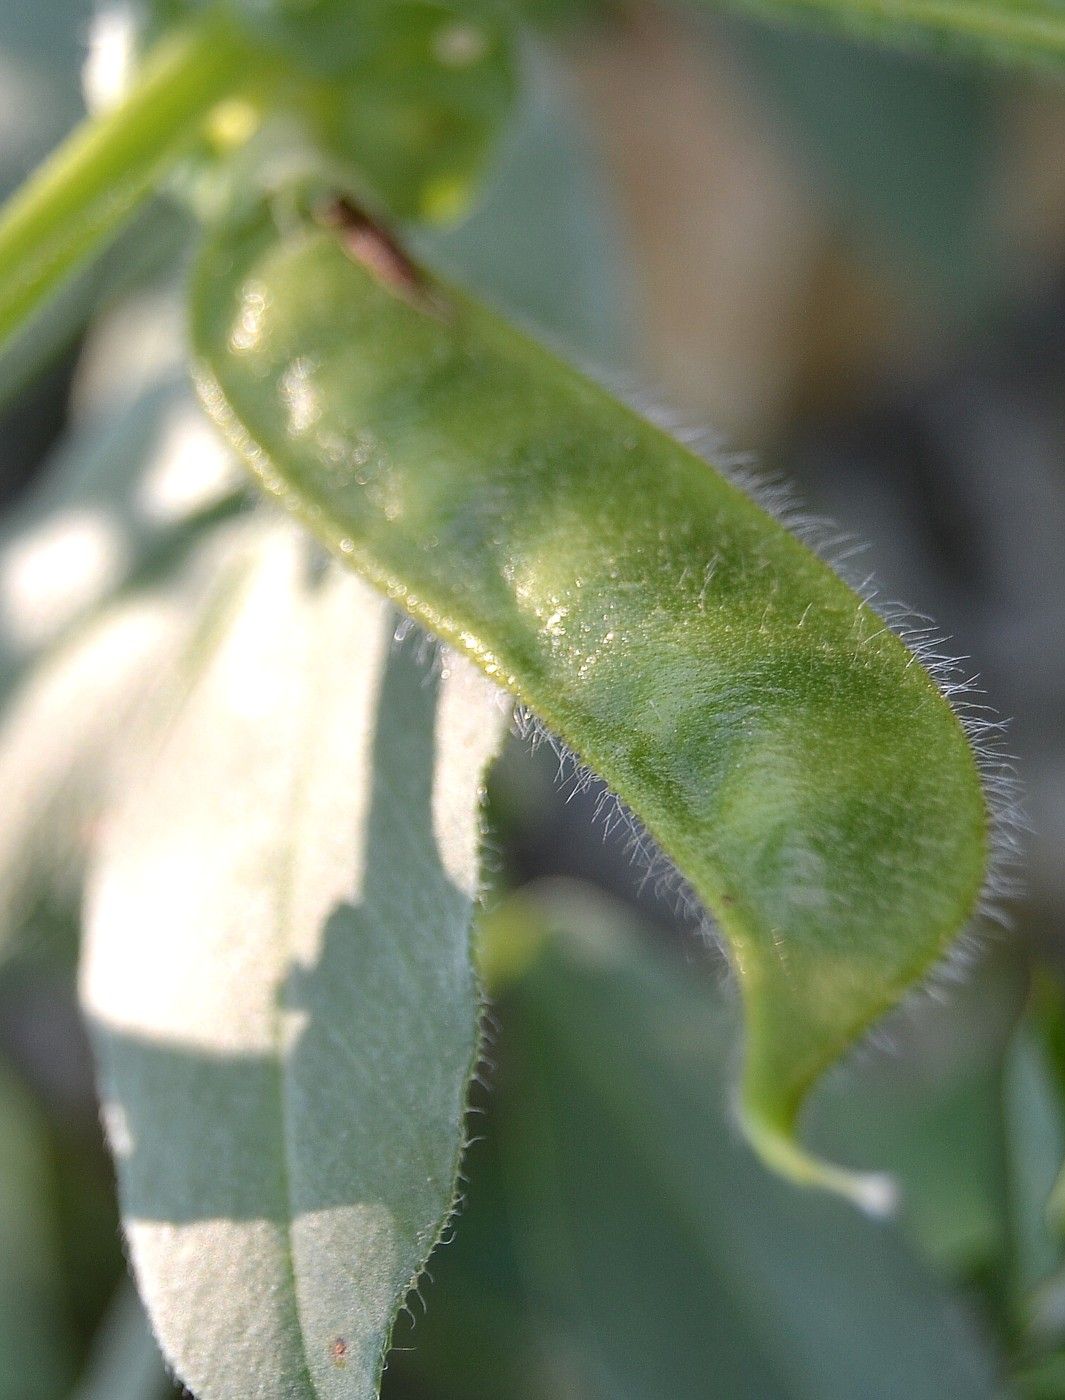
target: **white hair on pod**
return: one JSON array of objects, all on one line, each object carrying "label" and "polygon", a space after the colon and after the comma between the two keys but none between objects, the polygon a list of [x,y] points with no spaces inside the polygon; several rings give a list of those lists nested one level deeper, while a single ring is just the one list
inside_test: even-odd
[{"label": "white hair on pod", "polygon": [[[927,616],[902,603],[882,598],[873,575],[856,569],[855,561],[867,547],[856,535],[806,507],[792,484],[784,476],[757,470],[755,455],[728,451],[721,436],[701,424],[693,424],[676,411],[615,375],[581,366],[584,373],[707,462],[833,569],[900,639],[933,680],[959,720],[974,753],[988,812],[988,867],[973,917],[898,1005],[866,1032],[849,1054],[893,1049],[892,1026],[904,1021],[924,1001],[946,1002],[978,961],[983,943],[995,931],[1010,928],[1009,906],[1023,890],[1020,872],[1027,826],[1014,759],[1005,746],[1007,725],[987,703],[977,677],[967,667],[968,658],[951,651],[950,640]],[[514,731],[534,752],[547,743],[558,761],[557,784],[567,801],[600,785],[593,812],[606,840],[623,832],[625,852],[641,873],[638,890],[648,889],[673,908],[678,921],[721,952],[724,965],[731,966],[729,949],[714,919],[674,863],[660,849],[630,808],[556,735],[525,705],[514,710]],[[397,642],[416,624],[404,619],[397,628]],[[552,337],[535,328],[530,332],[550,345]]]},{"label": "white hair on pod", "polygon": [[[868,545],[827,517],[809,510],[793,484],[782,474],[758,470],[754,454],[729,451],[722,436],[611,375],[594,375],[605,387],[682,444],[735,485],[837,573],[904,644],[931,677],[959,720],[976,759],[988,814],[988,861],[983,885],[971,919],[900,1004],[858,1042],[878,1051],[893,1046],[893,1025],[903,1023],[923,1001],[947,1002],[978,962],[986,939],[1011,927],[1010,907],[1024,891],[1021,874],[1026,833],[1031,830],[1024,812],[1015,761],[1006,744],[1008,725],[990,706],[977,676],[930,617],[901,602],[882,597],[873,575],[858,568],[856,563]],[[626,806],[606,790],[597,801],[596,814],[608,832],[620,825],[627,833],[626,844],[632,858],[644,871],[643,884],[650,882],[658,895],[672,901],[678,917],[714,943],[729,960],[729,950],[712,916]],[[571,788],[588,786],[592,778],[587,769],[532,716],[525,713],[520,723],[535,745],[550,740],[558,756],[560,781]]]},{"label": "white hair on pod", "polygon": [[902,602],[882,598],[874,577],[855,568],[855,561],[869,546],[827,517],[808,510],[793,484],[781,474],[758,471],[753,455],[727,452],[721,437],[640,393],[628,392],[614,384],[610,388],[656,425],[672,435],[730,481],[834,570],[900,639],[933,680],[955,714],[971,746],[980,775],[989,818],[989,849],[987,873],[973,918],[921,986],[940,1000],[953,984],[964,978],[976,959],[980,936],[993,928],[1010,928],[1009,907],[1024,890],[1020,875],[1026,834],[1030,829],[1023,807],[1015,759],[1006,746],[1007,724],[988,703],[978,676],[967,667],[970,659],[951,650],[950,639],[930,618]]}]

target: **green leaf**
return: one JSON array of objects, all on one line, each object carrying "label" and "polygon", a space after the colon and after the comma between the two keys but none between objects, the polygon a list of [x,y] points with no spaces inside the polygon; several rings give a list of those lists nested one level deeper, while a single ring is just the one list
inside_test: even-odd
[{"label": "green leaf", "polygon": [[1058,1400],[1065,1391],[1065,1352],[1041,1359],[1024,1367],[1013,1379],[1018,1394],[1025,1400]]},{"label": "green leaf", "polygon": [[5,100],[0,111],[0,192],[6,194],[82,114],[78,77],[83,55],[79,23],[83,16],[79,0],[56,0],[43,4],[36,0],[6,0],[0,15],[0,62]]},{"label": "green leaf", "polygon": [[[997,1395],[996,1359],[963,1309],[920,1265],[894,1227],[869,1221],[830,1196],[794,1193],[760,1166],[732,1130],[727,1065],[733,1015],[701,967],[672,962],[628,913],[589,891],[568,885],[533,888],[485,921],[489,961],[514,962],[499,942],[539,949],[500,997],[500,1102],[495,1106],[508,1198],[503,1212],[524,1263],[545,1373],[555,1363],[555,1393],[637,1400],[702,1400],[709,1395],[779,1400],[970,1400]],[[471,1154],[470,1216],[478,1213],[477,1153]]]},{"label": "green leaf", "polygon": [[960,724],[928,674],[890,629],[819,558],[704,460],[464,295],[410,267],[396,248],[352,210],[331,209],[332,229],[305,221],[280,234],[268,209],[207,247],[194,281],[192,320],[203,400],[265,488],[283,498],[340,557],[518,696],[634,811],[723,927],[748,1009],[743,1098],[748,1131],[765,1155],[800,1179],[827,1181],[879,1201],[883,1193],[812,1165],[792,1141],[799,1107],[812,1081],[941,956],[973,909],[984,877],[988,820],[974,758]]},{"label": "green leaf", "polygon": [[[787,135],[810,186],[826,197],[832,219],[868,247],[867,258],[882,276],[885,261],[897,263],[901,254],[910,265],[902,270],[922,276],[921,293],[950,298],[961,307],[987,295],[989,271],[983,218],[995,160],[995,89],[988,74],[970,66],[928,64],[915,56],[847,42],[834,35],[744,23],[730,25],[728,37],[771,110],[770,116]],[[717,37],[719,26],[705,29]]]},{"label": "green leaf", "polygon": [[481,773],[500,736],[504,717],[496,693],[461,659],[447,657],[438,672],[417,661],[409,646],[390,649],[395,617],[365,586],[334,568],[323,574],[289,529],[274,529],[253,548],[241,600],[143,784],[113,819],[90,896],[83,995],[99,1057],[105,1117],[117,1163],[123,1215],[138,1281],[167,1359],[202,1399],[374,1396],[394,1316],[437,1240],[454,1202],[467,1085],[477,1049],[478,1002],[468,941],[477,883]]},{"label": "green leaf", "polygon": [[124,1282],[114,1300],[93,1345],[89,1360],[71,1400],[163,1400],[172,1393],[164,1364],[143,1307],[132,1284]]},{"label": "green leaf", "polygon": [[[514,26],[505,9],[489,0],[322,0],[294,7],[281,0],[237,0],[229,5],[180,0],[154,0],[150,33],[164,32],[194,14],[229,15],[248,47],[247,64],[273,73],[259,114],[283,112],[327,163],[333,176],[362,201],[369,201],[398,218],[447,222],[465,213],[509,113],[515,94]],[[263,152],[266,165],[276,167],[277,136],[268,130]]]},{"label": "green leaf", "polygon": [[1062,1166],[1065,1149],[1065,1018],[1059,977],[1040,967],[1033,980],[1033,993],[1027,1014],[1014,1037],[1004,1079],[1004,1111],[1008,1127],[1011,1249],[1007,1262],[1013,1323],[1028,1341],[1026,1360],[1031,1360],[1037,1351],[1065,1353],[1065,1170]]},{"label": "green leaf", "polygon": [[[441,0],[402,0],[372,12],[354,25],[345,6],[341,29],[357,41],[348,66],[333,82],[293,77],[293,90],[280,96],[305,116],[324,150],[350,172],[354,190],[364,198],[373,198],[398,218],[446,221],[464,214],[512,103],[515,85],[510,33],[499,20]],[[326,49],[336,52],[335,40]]]},{"label": "green leaf", "polygon": [[56,1400],[64,1394],[73,1369],[74,1342],[65,1303],[52,1192],[55,1186],[44,1128],[27,1097],[4,1068],[0,1068],[0,1329],[0,1400]]},{"label": "green leaf", "polygon": [[991,1283],[995,1308],[1003,1310],[1001,1268],[1010,1251],[1010,1232],[1018,1223],[1007,1176],[1011,1154],[1029,1152],[1029,1143],[1007,1134],[1003,1118],[1003,1071],[1027,992],[1027,975],[1014,944],[983,949],[979,958],[967,963],[965,981],[952,982],[945,994],[916,999],[884,1029],[893,1049],[890,1055],[863,1056],[821,1088],[810,1107],[809,1136],[825,1154],[859,1168],[887,1168],[900,1185],[899,1224],[940,1274],[966,1284]]},{"label": "green leaf", "polygon": [[1048,1208],[1065,1153],[1065,1115],[1048,1058],[1029,1019],[1018,1028],[1005,1063],[1003,1088],[1011,1230],[1009,1272],[1018,1320],[1029,1321],[1033,1294],[1063,1264],[1063,1243],[1048,1216]]},{"label": "green leaf", "polygon": [[582,125],[579,109],[557,56],[537,52],[496,173],[470,217],[457,227],[418,234],[427,256],[459,270],[460,277],[517,318],[526,317],[577,356],[613,364],[628,336],[623,314],[625,275],[620,222],[612,205],[606,177]]},{"label": "green leaf", "polygon": [[[6,700],[15,686],[115,604],[177,577],[196,547],[217,527],[246,507],[247,494],[232,457],[219,442],[186,388],[170,370],[150,377],[144,391],[125,404],[110,396],[99,412],[81,416],[29,494],[11,514],[0,539],[0,697]],[[91,360],[82,364],[83,379],[100,380],[102,367]],[[159,316],[158,303],[147,303],[146,312]]]},{"label": "green leaf", "polygon": [[0,782],[10,805],[0,831],[0,963],[27,944],[34,953],[44,942],[57,943],[75,920],[88,864],[110,805],[124,791],[157,745],[229,606],[243,531],[235,526],[208,539],[175,579],[138,589],[101,610],[34,668],[9,702],[0,725]]},{"label": "green leaf", "polygon": [[391,31],[398,35],[407,25],[419,26],[418,10],[435,9],[440,21],[474,25],[490,22],[498,24],[509,6],[496,0],[294,0],[192,0],[147,0],[148,9],[160,26],[171,26],[197,14],[225,15],[248,32],[254,42],[276,48],[300,65],[323,74],[345,76],[360,64],[380,33]]},{"label": "green leaf", "polygon": [[186,621],[179,597],[156,594],[113,609],[35,672],[6,711],[0,730],[0,785],[5,793],[6,813],[0,828],[0,959],[14,952],[29,933],[54,926],[48,915],[76,909],[89,847],[99,820],[101,804],[133,747],[147,699],[184,634]]},{"label": "green leaf", "polygon": [[[1049,1091],[1056,1099],[1059,1125],[1065,1117],[1065,1002],[1060,977],[1047,968],[1039,968],[1033,980],[1033,994],[1030,1018],[1031,1032],[1037,1043],[1035,1052],[1036,1061],[1043,1071],[1040,1080],[1045,1085],[1049,1077]],[[1058,1237],[1065,1237],[1065,1167],[1062,1166],[1047,1207],[1049,1221]]]},{"label": "green leaf", "polygon": [[[735,0],[737,8],[766,19],[820,23],[855,37],[911,48],[976,55],[997,62],[1043,68],[1059,72],[1065,67],[1065,6],[1058,0]],[[697,4],[718,6],[718,0],[694,0]]]},{"label": "green leaf", "polygon": [[[109,364],[130,385],[130,374],[113,365],[115,347],[101,337],[100,353],[82,361],[83,388],[96,383],[97,412],[82,410],[72,433],[0,539],[0,784],[7,796],[5,821],[0,826],[0,962],[43,929],[51,938],[78,907],[85,862],[107,796],[137,758],[172,676],[173,661],[192,640],[210,607],[215,577],[225,566],[227,522],[246,502],[241,476],[184,385],[177,386],[169,373],[148,375],[149,389],[124,406],[101,388]],[[124,318],[112,328],[129,346],[142,371],[148,348]],[[149,303],[154,321],[160,317],[159,303]]]},{"label": "green leaf", "polygon": [[111,247],[68,281],[0,347],[0,411],[82,338],[92,318],[132,289],[149,281],[162,268],[176,264],[193,231],[192,223],[174,203],[155,199],[120,233]]}]

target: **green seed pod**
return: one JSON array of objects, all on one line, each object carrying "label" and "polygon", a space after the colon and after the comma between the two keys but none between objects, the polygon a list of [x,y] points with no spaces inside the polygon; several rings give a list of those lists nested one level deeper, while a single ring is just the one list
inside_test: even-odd
[{"label": "green seed pod", "polygon": [[203,256],[193,284],[192,321],[203,401],[263,485],[283,499],[344,560],[521,699],[638,816],[721,926],[745,1001],[747,1033],[742,1099],[747,1130],[764,1155],[799,1179],[827,1182],[876,1204],[882,1194],[806,1157],[793,1141],[799,1107],[814,1079],[941,957],[977,904],[988,858],[988,814],[973,752],[960,722],[919,660],[864,601],[801,541],[702,458],[460,292],[416,270],[383,233],[342,204],[328,218],[279,231],[268,210],[216,239]]}]

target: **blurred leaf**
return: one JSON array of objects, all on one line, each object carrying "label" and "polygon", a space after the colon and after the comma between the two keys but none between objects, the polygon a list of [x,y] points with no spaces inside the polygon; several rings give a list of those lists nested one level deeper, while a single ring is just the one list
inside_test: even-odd
[{"label": "blurred leaf", "polygon": [[396,0],[391,5],[369,8],[354,25],[344,17],[345,31],[357,35],[356,51],[341,80],[296,83],[292,97],[297,110],[305,113],[327,152],[352,174],[355,189],[381,203],[394,217],[449,221],[465,213],[514,98],[513,59],[509,27],[489,15],[446,0]]},{"label": "blurred leaf", "polygon": [[85,0],[5,0],[0,12],[0,193],[6,194],[82,114],[78,80],[83,51],[81,28],[86,20]]},{"label": "blurred leaf", "polygon": [[[1001,63],[1043,68],[1056,72],[1065,71],[1065,7],[1057,0],[735,0],[737,7],[766,19],[817,23],[855,37],[937,53],[948,52],[977,55]],[[694,0],[699,4],[718,4],[720,0]]]},{"label": "blurred leaf", "polygon": [[[1065,1004],[1059,978],[1048,969],[1037,969],[1028,1017],[1015,1038],[1007,1083],[1006,1112],[1010,1129],[1011,1204],[1015,1224],[1013,1248],[1009,1263],[1016,1326],[1026,1335],[1028,1355],[1042,1351],[1065,1353]],[[1038,1368],[1042,1383],[1059,1368],[1047,1357],[1045,1370]]]},{"label": "blurred leaf", "polygon": [[[78,902],[85,859],[106,796],[145,738],[145,719],[170,677],[172,662],[187,641],[225,550],[210,545],[194,560],[194,555],[242,505],[243,497],[230,457],[182,384],[144,369],[151,387],[139,398],[86,414],[31,495],[13,514],[0,544],[0,780],[8,796],[7,818],[0,828],[0,959],[32,928],[55,929]],[[102,394],[100,367],[84,366]]]},{"label": "blurred leaf", "polygon": [[957,1280],[982,1282],[999,1273],[1009,1249],[1006,1125],[1003,1121],[1003,1069],[1028,988],[1025,970],[1013,949],[1009,956],[985,951],[959,975],[941,979],[934,996],[916,998],[881,1032],[892,1053],[865,1055],[820,1091],[811,1107],[811,1135],[821,1149],[858,1168],[880,1167],[889,1170],[900,1183],[901,1222],[917,1247],[942,1273]]},{"label": "blurred leaf", "polygon": [[619,0],[513,0],[514,6],[531,23],[551,28],[564,26],[594,18],[602,18],[620,7]]},{"label": "blurred leaf", "polygon": [[[80,0],[6,0],[0,8],[0,196],[5,197],[63,135],[82,113],[78,79],[82,50],[78,29],[85,16]],[[67,324],[68,306],[21,340],[17,350],[9,355],[0,350],[0,409],[75,339]]]},{"label": "blurred leaf", "polygon": [[383,1400],[416,1395],[421,1400],[455,1400],[558,1400],[559,1389],[545,1386],[536,1348],[544,1323],[538,1303],[523,1285],[510,1229],[513,1204],[500,1152],[496,1120],[504,1087],[496,1083],[475,1116],[477,1135],[463,1164],[463,1204],[455,1220],[451,1239],[431,1259],[432,1278],[419,1286],[419,1302],[398,1319],[382,1389]]},{"label": "blurred leaf", "polygon": [[150,0],[148,34],[159,39],[193,15],[227,11],[245,48],[243,81],[259,79],[251,92],[260,117],[283,114],[314,147],[309,164],[328,167],[329,178],[359,201],[394,218],[447,222],[465,214],[514,104],[515,26],[507,5],[484,0],[359,0],[354,23],[351,0],[320,0],[294,8],[283,0],[240,0],[224,5],[185,0]]},{"label": "blurred leaf", "polygon": [[[1037,970],[1034,980],[1031,1013],[1032,1032],[1039,1045],[1039,1062],[1051,1076],[1059,1116],[1065,1116],[1065,996],[1059,975],[1044,968]],[[1065,1240],[1065,1165],[1061,1165],[1048,1206],[1048,1214],[1056,1234]]]},{"label": "blurred leaf", "polygon": [[1042,1359],[1022,1369],[1012,1380],[1022,1400],[1060,1400],[1065,1393],[1065,1352]]},{"label": "blurred leaf", "polygon": [[66,284],[22,328],[0,346],[0,409],[13,400],[34,378],[80,339],[93,316],[176,260],[180,249],[194,237],[194,226],[175,205],[154,199],[105,252]]},{"label": "blurred leaf", "polygon": [[448,657],[439,673],[415,661],[410,646],[389,650],[395,616],[366,586],[333,568],[317,580],[307,548],[286,529],[273,529],[253,548],[239,609],[214,648],[158,759],[111,827],[90,900],[83,993],[101,1064],[102,1094],[135,1272],[166,1355],[192,1390],[216,1397],[373,1396],[393,1320],[451,1210],[461,1149],[466,1089],[477,1047],[477,997],[469,950],[472,904],[478,889],[478,811],[483,770],[504,726],[497,694],[464,662]]},{"label": "blurred leaf", "polygon": [[227,612],[244,531],[237,525],[207,538],[178,577],[123,597],[89,621],[34,669],[0,719],[0,782],[12,800],[7,819],[0,827],[0,960],[19,949],[27,933],[56,938],[80,902],[85,871],[109,808],[148,760],[181,700],[200,658]]},{"label": "blurred leaf", "polygon": [[142,1305],[132,1284],[125,1282],[116,1296],[93,1347],[89,1362],[70,1400],[162,1400],[171,1393],[171,1387],[159,1349]]},{"label": "blurred leaf", "polygon": [[734,1017],[710,990],[657,955],[620,909],[573,887],[545,889],[510,904],[504,937],[524,918],[540,930],[541,956],[505,997],[501,1118],[512,1231],[526,1262],[528,1288],[548,1316],[540,1332],[540,1359],[561,1393],[582,1397],[703,1399],[707,1394],[833,1400],[971,1400],[996,1394],[996,1361],[959,1307],[924,1273],[895,1232],[829,1197],[800,1193],[766,1173],[735,1135],[728,1103],[727,1061]]},{"label": "blurred leaf", "polygon": [[135,401],[86,421],[66,439],[32,492],[9,516],[0,539],[0,698],[10,693],[17,681],[113,602],[175,575],[208,529],[242,509],[246,498],[231,457],[192,400],[184,383],[166,374]]},{"label": "blurred leaf", "polygon": [[626,271],[622,260],[620,219],[611,205],[605,177],[580,120],[580,113],[551,54],[529,45],[524,52],[523,95],[498,162],[498,167],[470,218],[454,229],[419,234],[418,246],[457,270],[463,280],[513,314],[529,320],[575,354],[612,367],[621,357],[626,331],[622,315]]},{"label": "blurred leaf", "polygon": [[73,1341],[64,1307],[51,1191],[54,1185],[42,1127],[27,1099],[4,1070],[0,1069],[0,1310],[0,1400],[56,1400],[64,1394],[73,1369]]},{"label": "blurred leaf", "polygon": [[76,907],[87,854],[105,796],[130,746],[147,698],[184,635],[186,620],[181,598],[157,594],[114,608],[35,672],[6,711],[0,729],[0,783],[8,803],[0,832],[0,959],[10,953],[30,928],[52,924],[48,914]]},{"label": "blurred leaf", "polygon": [[817,35],[738,24],[729,33],[755,79],[763,86],[780,128],[786,132],[789,147],[825,191],[849,233],[874,238],[875,257],[907,255],[942,294],[970,298],[982,290],[987,271],[986,231],[981,220],[992,184],[996,155],[992,87],[971,69],[926,63],[915,57]]},{"label": "blurred leaf", "polygon": [[1007,1060],[1004,1089],[1006,1135],[1009,1177],[1011,1240],[1010,1275],[1018,1310],[1024,1310],[1026,1301],[1062,1262],[1065,1243],[1051,1228],[1047,1213],[1052,1191],[1065,1156],[1065,1110],[1046,1055],[1029,1023],[1020,1027],[1013,1040]]}]

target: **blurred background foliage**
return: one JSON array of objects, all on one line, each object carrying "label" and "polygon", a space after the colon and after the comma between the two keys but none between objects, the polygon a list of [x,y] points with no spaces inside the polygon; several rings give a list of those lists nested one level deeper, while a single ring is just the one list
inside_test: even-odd
[{"label": "blurred background foliage", "polygon": [[[562,773],[551,747],[512,743],[493,783],[496,903],[482,936],[494,996],[486,1088],[478,1090],[465,1207],[396,1337],[386,1397],[790,1397],[1065,1397],[1065,1198],[1053,1189],[1065,1151],[1065,549],[1065,85],[662,4],[538,5],[540,29],[523,51],[524,98],[482,202],[459,228],[419,237],[433,255],[568,351],[776,473],[867,546],[847,567],[937,619],[1011,723],[1033,834],[1011,934],[979,929],[948,969],[818,1093],[809,1127],[816,1144],[842,1161],[897,1173],[904,1193],[899,1220],[883,1225],[771,1179],[742,1144],[728,1114],[738,1014],[720,955],[594,815],[598,796]],[[125,692],[154,664],[151,648],[126,675],[68,667],[122,608],[159,598],[203,531],[243,506],[243,491],[206,435],[184,381],[177,284],[186,222],[163,202],[0,365],[0,481],[6,524],[0,561],[0,783],[5,794],[2,919],[19,937],[0,974],[0,1400],[147,1400],[172,1393],[126,1277],[74,984],[78,861],[94,820],[89,778],[68,772],[64,735],[102,716],[88,753],[104,765]],[[8,190],[79,116],[78,75],[90,18],[86,0],[6,0],[0,12],[0,185]],[[84,552],[59,595],[38,592],[49,550]],[[46,653],[57,677],[27,696],[26,665]],[[58,853],[68,879],[38,878]]]}]

